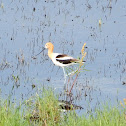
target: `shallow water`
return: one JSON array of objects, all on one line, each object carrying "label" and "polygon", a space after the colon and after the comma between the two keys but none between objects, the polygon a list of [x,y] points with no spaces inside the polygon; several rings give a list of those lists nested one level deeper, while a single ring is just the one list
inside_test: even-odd
[{"label": "shallow water", "polygon": [[[124,83],[126,82],[126,32],[125,28],[126,24],[126,5],[124,0],[118,1],[119,0],[107,1],[97,0],[91,1],[89,0],[85,1],[67,0],[63,2],[59,0],[48,0],[42,1],[36,0],[32,1],[12,0],[9,2],[6,0],[1,2],[0,15],[0,82],[1,94],[4,99],[11,95],[12,100],[17,99],[24,100],[35,94],[40,87],[47,86],[54,87],[57,93],[61,94],[60,99],[64,99],[64,81],[62,69],[54,65],[48,58],[47,51],[44,52],[35,59],[31,58],[41,51],[46,42],[50,41],[55,45],[54,52],[66,53],[76,58],[81,56],[81,49],[85,41],[87,47],[85,50],[87,53],[85,67],[88,71],[81,73],[73,90],[73,102],[85,108],[81,113],[85,112],[90,105],[91,111],[100,104],[107,101],[112,101],[112,104],[116,104],[116,100],[121,100],[125,97],[126,91],[125,92],[126,86]],[[99,26],[99,20],[101,20],[101,26]]]}]

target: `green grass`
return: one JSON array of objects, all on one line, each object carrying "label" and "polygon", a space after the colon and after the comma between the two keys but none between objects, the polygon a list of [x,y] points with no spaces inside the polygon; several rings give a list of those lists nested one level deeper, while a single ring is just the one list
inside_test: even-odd
[{"label": "green grass", "polygon": [[86,113],[82,116],[81,117],[77,115],[75,111],[70,111],[66,114],[63,114],[59,109],[57,98],[56,98],[51,90],[46,91],[46,89],[42,94],[41,96],[35,95],[37,96],[32,97],[26,101],[18,107],[17,108],[15,104],[10,104],[9,100],[5,100],[5,101],[1,99],[0,102],[0,126],[126,126],[125,113],[124,115],[125,109],[122,107],[121,111],[118,107],[111,107],[107,105],[106,105],[101,109],[103,110],[98,109],[93,113],[89,113],[87,116]]},{"label": "green grass", "polygon": [[78,118],[76,114],[76,117],[74,113],[71,114],[71,112],[68,116],[67,122],[63,122],[62,126],[63,125],[71,126],[126,126],[126,120],[124,119],[124,115],[123,111],[122,114],[116,107],[112,108],[108,108],[107,106],[102,110],[96,110],[95,117],[93,114],[89,114],[89,115],[86,119],[85,116],[79,117]]},{"label": "green grass", "polygon": [[28,126],[28,122],[23,120],[24,117],[22,113],[21,114],[21,109],[14,106],[16,105],[12,104],[10,106],[7,100],[3,102],[3,101],[4,100],[0,101],[0,126],[19,126],[23,125]]}]

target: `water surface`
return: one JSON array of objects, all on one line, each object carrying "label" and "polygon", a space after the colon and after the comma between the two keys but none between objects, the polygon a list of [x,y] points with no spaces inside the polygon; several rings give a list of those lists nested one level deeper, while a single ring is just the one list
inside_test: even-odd
[{"label": "water surface", "polygon": [[[74,87],[73,92],[73,103],[80,105],[85,109],[81,112],[87,111],[89,104],[92,110],[100,104],[107,101],[112,101],[112,104],[116,104],[116,100],[121,100],[125,97],[126,84],[125,86],[126,78],[126,32],[125,28],[126,24],[126,5],[124,0],[118,1],[119,0],[108,1],[96,0],[92,1],[90,0],[84,1],[68,0],[64,1],[58,0],[47,0],[43,1],[37,0],[32,1],[28,0],[11,0],[10,2],[6,1],[0,1],[1,6],[0,11],[0,82],[1,94],[3,98],[7,98],[10,94],[13,102],[14,99],[23,100],[27,99],[36,93],[40,88],[48,86],[55,88],[55,92],[62,95],[58,99],[64,99],[64,81],[62,69],[54,65],[47,55],[47,51],[44,52],[35,59],[31,58],[41,51],[46,42],[51,41],[54,45],[54,52],[58,52],[68,54],[76,58],[81,56],[81,49],[84,43],[87,43],[85,51],[87,52],[85,67],[88,71],[81,73],[78,78],[77,83]],[[101,20],[101,26],[99,26],[99,20]]]}]

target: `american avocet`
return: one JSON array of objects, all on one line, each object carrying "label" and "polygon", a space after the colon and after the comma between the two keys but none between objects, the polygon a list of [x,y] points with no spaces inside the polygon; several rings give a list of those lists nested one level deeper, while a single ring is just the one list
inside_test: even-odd
[{"label": "american avocet", "polygon": [[54,64],[58,66],[63,67],[71,65],[76,64],[80,62],[80,60],[74,58],[65,54],[57,53],[53,53],[54,45],[50,42],[49,42],[45,44],[45,48],[49,49],[48,50],[48,54],[49,58],[53,61]]},{"label": "american avocet", "polygon": [[[53,52],[54,46],[51,42],[47,42],[45,45],[45,48],[48,49],[48,55],[49,57],[55,65],[62,67],[63,69],[65,80],[64,84],[66,81],[66,76],[65,72],[64,67],[69,66],[71,65],[80,63],[80,60],[74,58],[65,54],[57,53],[55,53]],[[81,62],[84,63],[84,62],[85,61]]]}]

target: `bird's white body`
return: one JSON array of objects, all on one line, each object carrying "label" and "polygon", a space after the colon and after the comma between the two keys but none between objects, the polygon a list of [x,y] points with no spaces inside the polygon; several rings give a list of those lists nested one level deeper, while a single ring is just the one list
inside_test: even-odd
[{"label": "bird's white body", "polygon": [[49,43],[46,43],[45,48],[49,49],[48,50],[48,54],[49,58],[53,61],[54,64],[61,67],[65,67],[71,65],[76,64],[80,62],[80,60],[74,58],[65,54],[55,53],[53,53],[54,46],[53,45],[51,42],[47,42]]},{"label": "bird's white body", "polygon": [[67,61],[74,60],[74,58],[70,56],[64,54],[56,53],[52,53],[51,55],[51,59],[52,61],[55,65],[63,67],[68,66],[76,63],[73,62],[69,63],[65,63],[64,65],[63,60],[64,62]]}]

